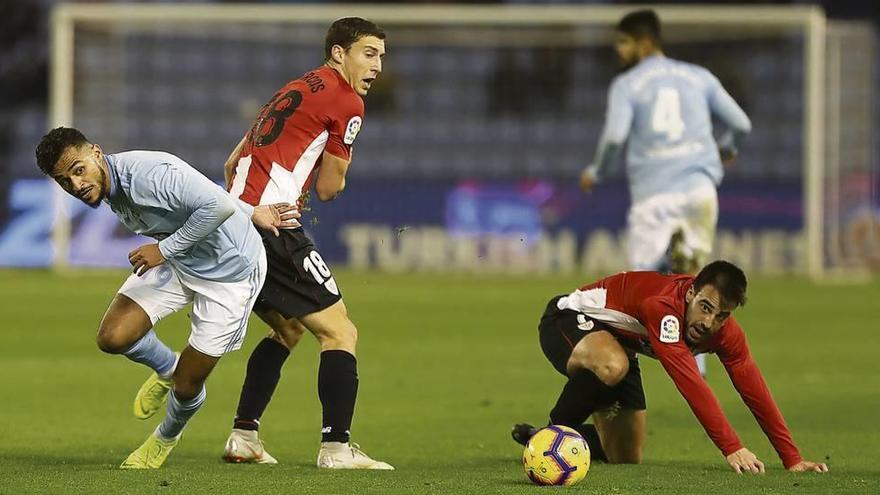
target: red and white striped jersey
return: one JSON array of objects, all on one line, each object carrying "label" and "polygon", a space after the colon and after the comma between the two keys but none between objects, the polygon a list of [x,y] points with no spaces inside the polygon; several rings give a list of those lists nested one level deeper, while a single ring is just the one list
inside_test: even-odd
[{"label": "red and white striped jersey", "polygon": [[609,325],[613,334],[624,347],[632,351],[655,358],[660,362],[712,440],[725,456],[742,448],[742,444],[721,410],[719,402],[700,374],[693,355],[696,351],[716,353],[738,392],[768,437],[787,469],[802,460],[788,428],[749,350],[743,330],[731,315],[720,329],[698,348],[690,348],[684,337],[686,329],[686,295],[694,280],[690,275],[665,275],[654,272],[637,271],[617,274],[584,286],[559,300],[557,308],[573,310]]},{"label": "red and white striped jersey", "polygon": [[302,195],[309,190],[324,151],[344,159],[350,159],[352,145],[361,127],[364,113],[364,101],[335,69],[327,66],[322,66],[283,86],[262,108],[247,137],[238,162],[230,189],[230,193],[253,206],[280,202],[301,203]]}]

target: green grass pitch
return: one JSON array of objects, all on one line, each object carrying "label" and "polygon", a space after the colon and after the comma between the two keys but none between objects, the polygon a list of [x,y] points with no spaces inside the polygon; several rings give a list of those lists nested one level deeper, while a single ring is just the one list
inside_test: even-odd
[{"label": "green grass pitch", "polygon": [[[709,381],[744,443],[769,465],[766,476],[739,476],[730,471],[658,364],[648,359],[641,360],[649,408],[649,429],[645,463],[638,466],[595,465],[582,484],[564,489],[533,487],[521,472],[520,447],[509,440],[509,426],[519,421],[543,422],[563,382],[539,352],[535,326],[548,298],[591,280],[587,277],[480,277],[426,274],[337,273],[350,313],[360,330],[359,353],[360,391],[352,434],[367,453],[396,465],[394,472],[325,472],[314,467],[319,438],[320,408],[316,393],[317,344],[307,335],[288,361],[275,399],[263,419],[262,435],[270,452],[282,462],[274,467],[224,464],[220,459],[250,351],[266,330],[254,317],[243,349],[223,359],[208,383],[208,399],[162,470],[126,473],[115,468],[153,430],[159,418],[141,422],[131,416],[131,400],[148,371],[119,356],[103,355],[94,344],[94,334],[105,307],[125,276],[125,272],[87,272],[63,277],[40,271],[0,271],[2,412],[0,425],[0,493],[204,493],[511,494],[554,492],[604,494],[743,494],[880,493],[880,362],[877,345],[880,340],[880,285],[813,285],[798,279],[753,279],[749,304],[738,313],[755,356],[806,459],[828,461],[831,471],[828,475],[786,473],[762,432],[737,396],[716,358],[710,358]],[[184,311],[159,324],[158,334],[176,349],[184,344],[190,328]]]}]

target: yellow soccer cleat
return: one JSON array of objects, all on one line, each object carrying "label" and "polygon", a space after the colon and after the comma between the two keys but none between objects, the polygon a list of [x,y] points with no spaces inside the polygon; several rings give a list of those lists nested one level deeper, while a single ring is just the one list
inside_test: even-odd
[{"label": "yellow soccer cleat", "polygon": [[156,469],[162,466],[170,452],[179,442],[179,436],[171,440],[159,438],[156,433],[152,433],[143,444],[130,454],[127,458],[120,466],[121,469]]},{"label": "yellow soccer cleat", "polygon": [[134,416],[139,419],[144,420],[153,416],[156,412],[162,408],[166,401],[168,393],[172,387],[172,380],[160,378],[154,371],[140,388],[134,400],[133,409]]}]

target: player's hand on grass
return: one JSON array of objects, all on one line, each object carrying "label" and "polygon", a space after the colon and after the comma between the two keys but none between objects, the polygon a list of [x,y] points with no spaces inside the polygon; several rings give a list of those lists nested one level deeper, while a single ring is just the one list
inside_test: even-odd
[{"label": "player's hand on grass", "polygon": [[828,473],[828,468],[825,463],[819,463],[808,461],[802,461],[788,468],[788,471],[795,472],[809,472]]},{"label": "player's hand on grass", "polygon": [[747,448],[742,448],[727,456],[726,459],[728,463],[738,474],[749,473],[759,474],[765,472],[764,464],[751,452]]},{"label": "player's hand on grass", "polygon": [[581,190],[585,193],[590,193],[595,185],[595,181],[592,174],[589,171],[589,169],[586,169],[581,173],[579,182]]},{"label": "player's hand on grass", "polygon": [[139,276],[143,276],[148,271],[152,268],[165,263],[166,259],[162,254],[157,243],[142,245],[129,253],[129,260],[133,268],[133,272]]},{"label": "player's hand on grass", "polygon": [[296,205],[288,203],[276,203],[268,205],[262,205],[255,207],[252,217],[253,223],[259,228],[270,231],[277,237],[279,234],[278,228],[295,228],[301,226],[300,222],[297,219],[301,217],[301,213],[297,209]]}]

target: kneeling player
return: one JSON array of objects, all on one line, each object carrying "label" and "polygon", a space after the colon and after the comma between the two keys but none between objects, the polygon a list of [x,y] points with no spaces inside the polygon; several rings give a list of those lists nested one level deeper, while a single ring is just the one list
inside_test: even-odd
[{"label": "kneeling player", "polygon": [[[715,261],[704,267],[696,277],[665,275],[654,272],[624,272],[585,286],[569,294],[552,298],[539,324],[540,346],[555,369],[569,378],[550,414],[550,423],[568,426],[579,430],[589,442],[594,459],[615,463],[641,463],[645,441],[646,409],[637,353],[658,359],[712,440],[736,472],[763,473],[765,465],[742,444],[724,415],[717,400],[697,369],[693,354],[703,352],[716,353],[739,393],[766,433],[786,468],[791,471],[827,472],[827,465],[803,460],[756,364],[751,357],[743,331],[731,314],[735,308],[744,304],[746,299],[746,276],[737,266],[724,261]],[[525,423],[513,427],[513,439],[524,445],[536,429]],[[592,415],[595,426],[583,423]]]},{"label": "kneeling player", "polygon": [[[244,339],[248,318],[266,274],[266,254],[249,217],[261,227],[272,230],[290,225],[292,214],[282,215],[291,206],[268,205],[255,208],[239,202],[176,156],[163,152],[131,151],[108,156],[76,129],[60,127],[45,135],[35,151],[40,170],[51,177],[67,192],[95,209],[105,201],[131,231],[160,240],[133,250],[128,257],[135,270],[119,290],[100,323],[96,342],[103,352],[122,355],[155,371],[135,398],[134,415],[142,420],[151,417],[167,401],[166,415],[160,425],[120,466],[125,469],[159,468],[177,443],[186,424],[202,405],[206,396],[205,381],[222,355],[239,348]],[[151,329],[162,318],[192,303],[192,329],[188,344],[178,358]]]}]

